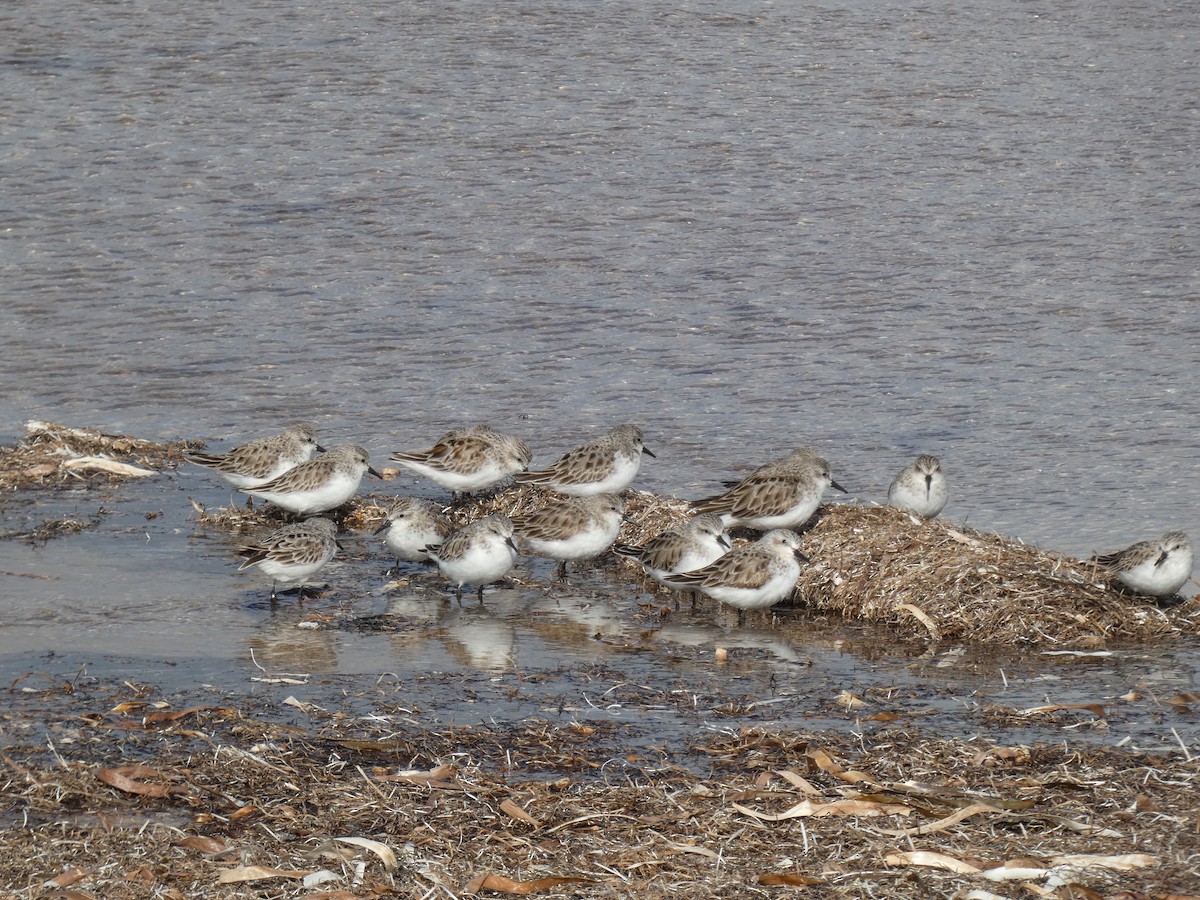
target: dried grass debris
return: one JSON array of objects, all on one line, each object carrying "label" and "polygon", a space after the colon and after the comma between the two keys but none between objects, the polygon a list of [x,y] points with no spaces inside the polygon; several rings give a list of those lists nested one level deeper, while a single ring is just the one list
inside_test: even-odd
[{"label": "dried grass debris", "polygon": [[73,427],[36,420],[25,423],[26,437],[14,447],[0,447],[0,490],[9,490],[57,487],[89,477],[103,477],[112,481],[152,475],[156,471],[175,465],[186,450],[202,446],[200,442],[182,441],[163,444],[123,435],[107,434],[97,429]]},{"label": "dried grass debris", "polygon": [[96,528],[101,518],[97,515],[87,520],[75,518],[51,518],[32,526],[0,531],[0,540],[26,540],[35,544],[41,544],[53,539]]},{"label": "dried grass debris", "polygon": [[813,609],[831,611],[853,620],[885,622],[912,636],[952,640],[983,639],[1007,643],[1062,644],[1096,647],[1113,640],[1144,640],[1176,634],[1200,634],[1200,605],[1194,600],[1168,610],[1118,590],[1107,575],[1091,563],[1046,551],[1011,539],[938,520],[925,521],[897,509],[843,504],[824,507],[816,523],[804,535],[804,550],[814,561],[802,570],[797,589],[796,601]]},{"label": "dried grass debris", "polygon": [[[238,897],[257,889],[279,898],[537,894],[549,898],[771,897],[768,887],[820,885],[820,897],[961,895],[1016,878],[1047,896],[1070,884],[1074,895],[1178,896],[1195,882],[1191,862],[1200,854],[1198,770],[1184,755],[1066,744],[997,749],[980,740],[934,740],[915,730],[880,730],[868,736],[744,729],[699,734],[695,748],[713,762],[702,774],[672,765],[616,779],[579,761],[613,749],[604,741],[583,743],[571,728],[536,722],[435,730],[333,713],[302,728],[262,720],[262,710],[191,709],[188,716],[148,726],[111,709],[82,718],[70,745],[9,746],[0,757],[0,890],[31,893],[65,887],[103,897],[189,896]],[[517,770],[508,765],[511,747],[537,748]],[[232,765],[225,751],[262,757],[264,765]]]}]

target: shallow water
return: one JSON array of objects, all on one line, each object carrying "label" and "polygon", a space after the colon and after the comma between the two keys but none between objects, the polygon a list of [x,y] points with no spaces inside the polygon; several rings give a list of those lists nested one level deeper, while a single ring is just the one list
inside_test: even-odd
[{"label": "shallow water", "polygon": [[[244,538],[197,526],[183,492],[194,478],[187,468],[151,482],[40,497],[24,514],[44,516],[96,508],[104,510],[97,529],[40,544],[0,540],[0,570],[10,590],[4,630],[0,630],[0,681],[17,691],[45,689],[49,679],[82,686],[127,682],[150,686],[148,695],[181,708],[199,704],[254,705],[289,719],[288,698],[368,718],[398,701],[424,728],[540,720],[558,724],[605,722],[620,726],[619,742],[703,770],[705,757],[691,750],[699,734],[753,725],[853,732],[908,725],[949,737],[983,737],[993,743],[1068,740],[1120,743],[1164,752],[1200,742],[1200,714],[1173,699],[1196,690],[1200,675],[1193,647],[1177,641],[1161,646],[1116,646],[1100,655],[1075,656],[1026,648],[967,647],[902,640],[886,628],[850,624],[799,609],[751,615],[745,627],[711,603],[674,610],[669,598],[647,593],[604,563],[572,570],[567,586],[556,583],[552,561],[522,558],[511,581],[457,604],[437,571],[415,564],[392,569],[381,541],[369,535],[342,536],[343,554],[323,572],[330,590],[300,602],[290,593],[272,603],[266,582],[236,570],[233,548]],[[1102,711],[1029,711],[1050,704],[1098,704]],[[10,695],[13,704],[37,703]]]},{"label": "shallow water", "polygon": [[[1200,536],[1197,243],[1195,8],[1062,3],[1051,9],[1015,4],[694,4],[684,10],[581,1],[501,8],[468,0],[443,5],[223,3],[197,8],[34,1],[1,16],[5,32],[0,103],[10,150],[5,163],[0,436],[10,441],[32,417],[159,437],[202,437],[220,446],[310,418],[326,444],[362,442],[379,464],[390,450],[423,446],[448,426],[484,420],[526,436],[541,462],[623,420],[643,424],[654,452],[636,486],[689,498],[797,444],[818,447],[855,498],[881,500],[891,477],[919,451],[940,454],[953,482],[948,517],[1080,556],[1179,528]],[[430,623],[402,642],[333,628],[297,636],[225,558],[219,536],[195,534],[187,496],[219,505],[229,494],[197,469],[122,492],[99,529],[37,548],[0,544],[0,570],[52,579],[2,575],[10,611],[0,644],[7,674],[55,651],[65,660],[173,659],[171,671],[248,670],[251,642],[281,632],[303,670],[367,673],[410,666],[485,671],[509,640],[535,669],[567,653],[530,624],[556,620],[538,589],[496,601],[496,617]],[[813,655],[802,628],[784,629],[784,652],[771,631],[752,655],[770,670]],[[397,597],[359,598],[374,574],[329,572],[354,615],[373,615]],[[899,678],[908,656],[876,662],[821,651],[814,666]],[[1194,648],[1178,649],[1159,666],[1172,688],[1195,690]],[[659,632],[637,659],[672,660],[683,648]],[[1099,683],[1115,697],[1133,676],[1111,660]],[[0,504],[5,525],[36,514],[13,499]],[[622,634],[632,623],[626,594],[612,606]],[[581,639],[569,659],[591,659],[604,645]],[[401,479],[383,490],[437,492]],[[96,497],[78,495],[79,514],[95,513]],[[458,631],[482,637],[453,648]]]}]

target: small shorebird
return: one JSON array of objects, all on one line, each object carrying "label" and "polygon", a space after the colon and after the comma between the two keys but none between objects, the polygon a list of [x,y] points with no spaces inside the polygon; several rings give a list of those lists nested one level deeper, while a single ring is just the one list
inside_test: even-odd
[{"label": "small shorebird", "polygon": [[1138,542],[1123,550],[1093,557],[1093,561],[1113,574],[1125,587],[1136,593],[1156,597],[1168,597],[1177,593],[1191,576],[1194,561],[1192,541],[1184,532],[1173,531],[1156,540]]},{"label": "small shorebird", "polygon": [[326,518],[313,518],[282,527],[257,543],[241,548],[238,553],[246,559],[239,567],[239,572],[255,565],[272,580],[271,599],[276,600],[276,585],[296,586],[302,601],[304,585],[332,559],[338,549],[335,524]]},{"label": "small shorebird", "polygon": [[810,561],[800,551],[800,538],[794,531],[775,529],[766,533],[756,542],[738,547],[703,568],[673,576],[670,580],[683,587],[692,587],[723,603],[738,608],[738,625],[744,624],[746,610],[769,607],[790,596],[794,590],[801,570],[800,563]]},{"label": "small shorebird", "polygon": [[451,430],[440,437],[434,447],[423,451],[393,453],[390,459],[414,472],[429,478],[442,487],[451,491],[452,495],[467,494],[492,487],[510,476],[525,471],[532,459],[532,453],[528,445],[519,438],[499,432],[486,425],[476,425],[471,427]]},{"label": "small shorebird", "polygon": [[424,548],[429,557],[436,562],[444,576],[456,585],[456,598],[461,604],[463,584],[478,585],[478,600],[482,603],[484,587],[506,575],[515,563],[518,551],[513,540],[513,523],[506,515],[492,514],[453,532],[440,544],[430,545]]},{"label": "small shorebird", "polygon": [[944,508],[948,499],[948,487],[938,458],[930,455],[921,455],[891,482],[888,493],[888,505],[910,511],[925,518],[935,518]]},{"label": "small shorebird", "polygon": [[675,591],[683,590],[683,586],[670,582],[672,576],[696,570],[712,563],[730,550],[731,546],[722,518],[714,513],[704,513],[694,517],[679,527],[666,530],[640,546],[618,543],[612,547],[616,554],[635,560],[653,580]]},{"label": "small shorebird", "polygon": [[815,513],[825,489],[832,487],[845,493],[846,489],[832,479],[828,463],[806,447],[763,465],[721,494],[698,501],[694,505],[699,512],[713,512],[721,515],[727,527],[744,527],[764,531],[780,528],[794,528],[802,526]]},{"label": "small shorebird", "polygon": [[402,497],[397,499],[386,519],[376,530],[376,534],[384,533],[384,540],[398,561],[422,562],[431,560],[425,548],[430,545],[441,545],[457,526],[444,512],[440,505],[427,499],[411,497]]},{"label": "small shorebird", "polygon": [[572,449],[546,469],[516,474],[516,482],[541,485],[562,494],[579,497],[607,493],[618,493],[628,487],[640,469],[643,455],[656,456],[645,447],[643,431],[635,425],[625,424],[616,427],[599,439]]},{"label": "small shorebird", "polygon": [[601,554],[614,543],[624,518],[624,502],[616,495],[607,493],[581,497],[569,497],[534,512],[515,518],[514,525],[524,544],[535,554],[558,560],[558,578],[566,579],[566,561],[589,559]]},{"label": "small shorebird", "polygon": [[192,463],[211,469],[235,488],[257,487],[283,474],[292,468],[311,459],[314,450],[323,450],[316,442],[314,429],[309,423],[298,423],[273,436],[250,441],[221,454],[193,451],[184,455]]},{"label": "small shorebird", "polygon": [[257,487],[241,488],[242,492],[257,496],[277,506],[302,516],[308,516],[331,510],[348,501],[357,491],[365,473],[369,473],[380,479],[379,473],[369,466],[367,450],[359,446],[344,445],[298,465],[276,478]]}]

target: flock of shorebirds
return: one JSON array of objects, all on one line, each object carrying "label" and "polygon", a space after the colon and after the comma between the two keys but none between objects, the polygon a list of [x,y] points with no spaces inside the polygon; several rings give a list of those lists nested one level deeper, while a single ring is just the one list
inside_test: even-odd
[{"label": "flock of shorebirds", "polygon": [[[519,553],[516,537],[531,554],[557,559],[561,578],[569,561],[593,559],[609,550],[635,560],[655,582],[676,591],[695,590],[738,610],[740,625],[747,610],[769,607],[791,595],[805,558],[797,531],[812,517],[828,488],[846,492],[832,477],[827,461],[805,448],[764,464],[722,492],[692,504],[696,515],[679,528],[668,530],[639,547],[615,542],[625,514],[620,493],[635,479],[647,450],[641,428],[623,423],[600,438],[570,450],[546,468],[530,470],[534,454],[523,440],[482,425],[448,431],[428,450],[394,453],[391,460],[452,492],[452,498],[492,488],[507,480],[539,485],[564,497],[538,510],[512,518],[493,513],[461,527],[446,515],[447,507],[424,498],[399,497],[379,531],[398,561],[435,562],[461,598],[464,584],[475,586],[482,602],[484,587],[503,578],[514,566]],[[272,582],[272,600],[278,586],[300,591],[337,553],[336,524],[321,515],[351,500],[367,472],[379,477],[362,446],[346,445],[324,452],[309,424],[297,424],[276,435],[237,446],[223,454],[190,452],[189,461],[210,468],[236,488],[301,517],[241,552],[245,559],[239,570],[256,565]],[[1158,540],[1139,542],[1122,551],[1095,557],[1125,588],[1140,594],[1163,597],[1177,593],[1192,574],[1193,550],[1188,536],[1172,531]],[[890,483],[888,504],[926,518],[938,516],[948,500],[948,486],[937,457],[921,455]],[[735,527],[764,532],[758,540],[733,547],[728,532]]]}]

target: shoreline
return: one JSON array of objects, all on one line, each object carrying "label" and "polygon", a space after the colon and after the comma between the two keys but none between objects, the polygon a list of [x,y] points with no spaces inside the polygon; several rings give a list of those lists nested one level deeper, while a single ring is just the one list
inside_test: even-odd
[{"label": "shoreline", "polygon": [[[794,603],[817,611],[834,613],[850,621],[885,623],[902,636],[930,641],[983,641],[1094,650],[1112,641],[1149,641],[1171,636],[1200,636],[1200,598],[1194,596],[1170,607],[1118,590],[1111,576],[1093,564],[939,519],[925,520],[890,507],[839,503],[823,505],[802,532],[803,550],[813,560],[801,570]],[[27,439],[15,448],[0,448],[0,483],[10,489],[53,489],[89,476],[114,481],[145,477],[176,467],[198,442],[157,443],[95,431],[32,421]],[[627,521],[619,540],[637,545],[690,515],[689,502],[631,489],[626,491]],[[470,498],[453,511],[464,523],[498,511],[512,516],[538,508],[553,495],[537,487],[508,485],[480,498]],[[287,518],[265,506],[208,509],[192,500],[199,524],[234,532],[280,524]],[[372,532],[387,514],[389,498],[381,494],[361,494],[330,514],[345,530]],[[54,520],[3,537],[43,540],[94,526],[94,520]],[[618,568],[632,584],[646,583],[638,564],[622,559]]]}]

